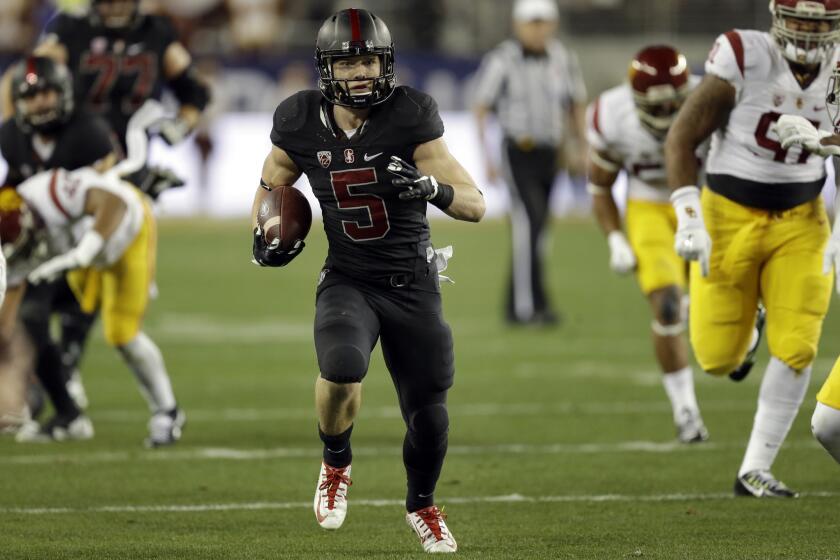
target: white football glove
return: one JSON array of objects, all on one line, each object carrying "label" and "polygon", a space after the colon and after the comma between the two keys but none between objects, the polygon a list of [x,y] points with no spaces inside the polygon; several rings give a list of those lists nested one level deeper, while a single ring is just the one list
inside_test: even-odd
[{"label": "white football glove", "polygon": [[614,230],[608,234],[607,239],[610,252],[610,267],[616,274],[627,274],[631,272],[636,268],[637,260],[631,247],[623,232],[619,230]]},{"label": "white football glove", "polygon": [[782,115],[773,127],[779,137],[782,148],[787,149],[795,145],[802,146],[805,150],[823,157],[835,155],[840,155],[840,146],[828,145],[822,145],[819,141],[826,137],[832,136],[831,132],[819,130],[809,121],[803,117],[796,115]]},{"label": "white football glove", "polygon": [[678,223],[675,238],[675,251],[686,260],[695,260],[699,261],[702,276],[707,276],[709,272],[709,264],[712,247],[711,239],[705,227],[701,206],[699,189],[694,186],[685,186],[674,191],[671,195],[671,201],[675,209]]},{"label": "white football glove", "polygon": [[82,237],[75,248],[61,255],[54,257],[35,268],[27,277],[30,282],[34,284],[55,280],[66,271],[89,266],[93,260],[103,249],[105,241],[99,233],[94,230],[88,230]]}]

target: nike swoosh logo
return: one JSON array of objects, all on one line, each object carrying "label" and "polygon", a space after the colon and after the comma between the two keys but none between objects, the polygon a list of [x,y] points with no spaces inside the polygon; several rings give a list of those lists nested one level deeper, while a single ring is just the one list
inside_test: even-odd
[{"label": "nike swoosh logo", "polygon": [[384,152],[382,152],[369,156],[367,155],[369,154],[364,154],[363,158],[365,162],[368,162],[380,156]]},{"label": "nike swoosh logo", "polygon": [[321,497],[319,494],[318,503],[318,504],[315,510],[316,517],[319,524],[326,520],[327,516],[322,516],[320,513]]}]

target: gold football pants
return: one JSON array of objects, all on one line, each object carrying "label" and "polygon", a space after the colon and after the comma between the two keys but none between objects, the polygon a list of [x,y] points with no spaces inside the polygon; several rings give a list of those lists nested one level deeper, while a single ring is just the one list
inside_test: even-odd
[{"label": "gold football pants", "polygon": [[137,193],[143,198],[144,214],[144,221],[138,234],[120,259],[108,268],[87,268],[68,272],[68,282],[76,295],[83,311],[91,313],[100,308],[103,322],[105,340],[112,346],[121,346],[131,341],[139,332],[148,303],[150,289],[154,280],[156,257],[156,223],[150,207],[144,196]]},{"label": "gold football pants", "polygon": [[657,290],[670,286],[686,287],[686,262],[674,251],[674,236],[676,229],[676,217],[672,204],[665,203],[628,199],[625,219],[628,238],[637,260],[636,277],[642,292],[647,295]]},{"label": "gold football pants", "polygon": [[692,263],[690,273],[690,337],[695,356],[703,369],[710,373],[722,375],[732,372],[744,359],[751,338],[759,298],[767,308],[766,329],[769,352],[795,370],[802,370],[814,360],[824,317],[828,309],[833,277],[822,273],[823,251],[830,232],[822,198],[780,212],[761,210],[740,205],[706,188],[701,195],[705,223],[712,240],[709,277],[702,278],[698,262]]}]

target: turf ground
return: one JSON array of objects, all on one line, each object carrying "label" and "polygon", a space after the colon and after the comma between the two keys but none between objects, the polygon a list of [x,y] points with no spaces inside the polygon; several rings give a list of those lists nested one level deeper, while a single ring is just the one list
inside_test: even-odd
[{"label": "turf ground", "polygon": [[[508,255],[505,224],[493,221],[477,225],[435,222],[436,244],[454,244],[456,252],[450,271],[457,284],[443,286],[446,313],[456,335],[457,376],[451,395],[450,451],[438,489],[438,503],[445,506],[463,558],[840,558],[840,469],[811,439],[808,427],[815,394],[840,349],[840,316],[830,313],[810,392],[774,472],[804,495],[797,501],[775,502],[730,498],[731,487],[750,429],[760,373],[740,384],[697,376],[697,392],[712,439],[693,447],[675,445],[668,404],[650,351],[647,309],[631,279],[618,279],[607,272],[605,244],[593,225],[566,221],[555,226],[550,275],[554,296],[567,321],[557,331],[509,330],[501,324],[500,304]],[[404,476],[400,456],[403,432],[392,387],[377,350],[365,384],[363,407],[354,432],[354,482],[347,524],[337,533],[323,532],[310,511],[320,452],[311,398],[316,369],[311,333],[314,285],[325,250],[323,234],[314,231],[302,256],[286,270],[260,270],[249,263],[249,232],[243,222],[163,222],[158,276],[161,294],[147,318],[148,332],[160,343],[189,422],[182,443],[169,450],[147,451],[142,448],[147,413],[129,372],[96,335],[83,367],[97,436],[90,442],[26,446],[0,438],[0,558],[144,559],[149,558],[420,558],[420,547],[403,521]],[[756,371],[766,364],[766,349]]]}]

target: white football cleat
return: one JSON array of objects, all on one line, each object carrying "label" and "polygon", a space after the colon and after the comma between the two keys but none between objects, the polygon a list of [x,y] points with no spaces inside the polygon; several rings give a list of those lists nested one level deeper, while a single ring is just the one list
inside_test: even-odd
[{"label": "white football cleat", "polygon": [[418,536],[425,552],[430,553],[453,553],[457,551],[457,544],[445,522],[445,515],[438,507],[433,505],[413,512],[406,513],[406,521]]},{"label": "white football cleat", "polygon": [[320,526],[325,529],[332,530],[340,528],[344,521],[347,511],[347,495],[348,487],[353,484],[350,477],[351,471],[351,464],[343,468],[332,467],[322,462],[321,468],[313,504],[315,515]]},{"label": "white football cleat", "polygon": [[57,441],[86,440],[93,438],[94,430],[90,419],[83,414],[70,421],[56,416],[42,426],[36,421],[30,421],[21,426],[15,436],[15,441],[19,443],[43,443]]},{"label": "white football cleat", "polygon": [[679,418],[676,422],[677,438],[679,442],[689,444],[705,442],[709,437],[708,429],[705,426],[698,410],[685,407],[680,411]]},{"label": "white football cleat", "polygon": [[154,448],[166,446],[174,444],[181,438],[183,426],[185,425],[186,419],[184,412],[180,408],[176,408],[172,411],[168,412],[160,412],[153,415],[148,424],[149,436],[144,442],[147,447]]}]

